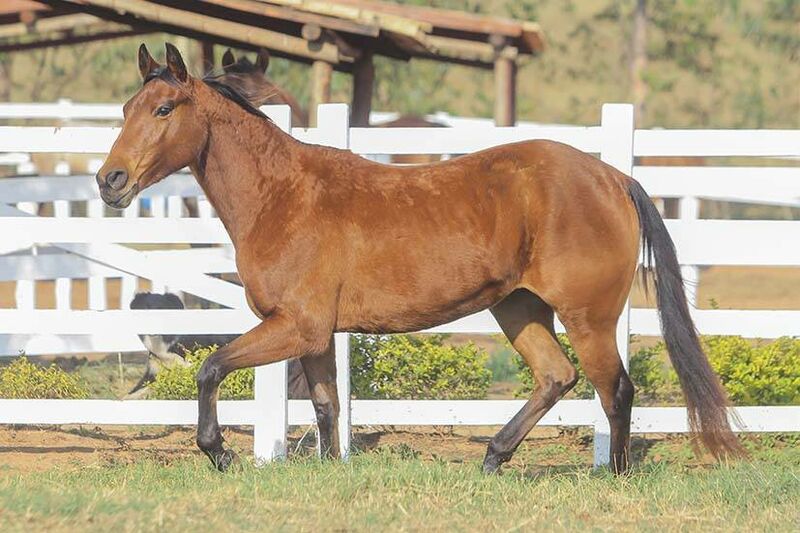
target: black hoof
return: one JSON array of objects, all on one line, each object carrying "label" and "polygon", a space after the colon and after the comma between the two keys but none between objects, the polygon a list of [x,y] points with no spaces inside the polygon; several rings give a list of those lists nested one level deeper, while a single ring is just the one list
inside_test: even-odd
[{"label": "black hoof", "polygon": [[486,457],[484,460],[482,470],[484,475],[488,475],[497,474],[503,461],[500,461],[496,458],[492,457]]},{"label": "black hoof", "polygon": [[237,454],[231,450],[227,449],[214,456],[213,460],[214,466],[221,472],[227,472],[231,466],[240,464],[240,460]]},{"label": "black hoof", "polygon": [[512,454],[495,453],[487,452],[487,453],[483,462],[483,474],[489,475],[498,473],[502,464],[510,460]]}]

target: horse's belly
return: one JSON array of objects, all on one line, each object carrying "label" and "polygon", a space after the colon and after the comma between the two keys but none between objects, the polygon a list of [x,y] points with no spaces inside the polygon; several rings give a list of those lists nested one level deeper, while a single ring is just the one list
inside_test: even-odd
[{"label": "horse's belly", "polygon": [[398,333],[422,330],[446,323],[490,307],[502,299],[515,288],[520,277],[509,271],[507,276],[476,279],[456,279],[443,276],[427,284],[345,285],[340,296],[337,330],[368,333]]}]

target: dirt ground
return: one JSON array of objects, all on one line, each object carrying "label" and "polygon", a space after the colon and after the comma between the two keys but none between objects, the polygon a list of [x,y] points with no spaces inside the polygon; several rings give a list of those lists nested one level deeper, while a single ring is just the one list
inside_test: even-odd
[{"label": "dirt ground", "polygon": [[[134,428],[118,426],[18,426],[2,425],[0,429],[0,475],[16,471],[42,471],[57,466],[101,466],[149,458],[168,464],[176,459],[200,454],[195,444],[195,430],[191,427],[152,427]],[[476,460],[483,456],[489,438],[494,432],[493,428],[477,428],[454,431],[423,428],[405,430],[365,429],[355,431],[353,443],[355,448],[366,451],[386,446],[426,458],[439,457],[449,461]],[[251,454],[253,442],[252,427],[227,427],[224,432],[226,441],[244,456]],[[290,437],[289,454],[314,454],[315,438],[313,428],[293,428]],[[569,441],[555,429],[542,428],[535,431],[532,439],[550,443]]]},{"label": "dirt ground", "polygon": [[[16,426],[2,425],[0,429],[0,476],[35,471],[43,471],[56,467],[77,468],[94,466],[98,467],[132,463],[148,459],[167,465],[178,459],[200,454],[195,444],[195,431],[193,427],[51,426]],[[403,456],[451,462],[477,462],[483,458],[489,439],[500,427],[470,427],[454,428],[408,427],[404,428],[368,427],[354,429],[353,450],[365,452],[386,449]],[[513,468],[588,467],[592,464],[593,448],[591,431],[587,428],[575,429],[544,427],[534,429],[520,448],[509,466]],[[657,435],[634,436],[632,447],[635,460],[659,461],[663,458],[673,458],[691,465],[711,464],[710,457],[694,457],[685,437]],[[315,439],[312,427],[297,427],[290,433],[289,456],[314,454]],[[225,440],[244,457],[251,457],[253,441],[252,429],[248,427],[229,427],[224,429]]]}]

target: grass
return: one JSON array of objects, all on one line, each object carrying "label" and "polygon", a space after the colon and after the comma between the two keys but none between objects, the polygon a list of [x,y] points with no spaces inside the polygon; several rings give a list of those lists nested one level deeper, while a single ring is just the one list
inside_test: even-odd
[{"label": "grass", "polygon": [[384,447],[372,452],[354,455],[349,463],[323,462],[305,456],[257,469],[246,462],[238,471],[222,475],[210,469],[202,458],[181,459],[165,466],[154,460],[17,475],[0,475],[0,529],[11,532],[47,529],[52,531],[257,530],[504,530],[666,530],[792,530],[800,524],[800,456],[790,452],[760,456],[752,462],[701,468],[666,462],[640,464],[629,476],[617,478],[606,472],[571,466],[527,472],[509,467],[501,476],[483,477],[476,462],[453,463],[440,460],[424,461],[404,447]]}]

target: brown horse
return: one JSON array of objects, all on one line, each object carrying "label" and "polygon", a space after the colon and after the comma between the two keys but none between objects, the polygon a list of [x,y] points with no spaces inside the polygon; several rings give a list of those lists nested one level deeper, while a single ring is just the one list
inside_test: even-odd
[{"label": "brown horse", "polygon": [[215,408],[219,383],[233,370],[299,357],[306,371],[326,453],[339,453],[336,428],[338,410],[332,342],[333,332],[394,333],[425,329],[489,308],[532,371],[538,385],[523,408],[491,441],[482,468],[493,473],[513,452],[538,420],[575,384],[578,373],[560,349],[554,331],[554,313],[562,321],[610,422],[613,469],[621,473],[628,466],[630,419],[634,390],[617,352],[615,328],[635,275],[641,238],[649,261],[654,262],[657,299],[668,350],[684,390],[691,425],[714,456],[740,455],[742,450],[727,421],[726,396],[701,349],[686,302],[673,242],[651,200],[636,181],[589,155],[557,142],[533,141],[500,146],[448,161],[419,166],[395,167],[372,162],[344,150],[301,143],[281,131],[229,86],[191,78],[177,49],[167,43],[166,66],[157,64],[142,45],[138,58],[144,85],[125,105],[122,130],[97,178],[101,197],[110,206],[123,209],[142,190],[188,164],[222,220],[237,251],[237,267],[253,312],[261,319],[260,324],[211,356],[198,374],[199,408],[197,444],[220,470],[225,470],[236,456],[224,446]]},{"label": "brown horse", "polygon": [[269,63],[270,57],[266,50],[259,50],[255,64],[246,57],[242,56],[237,59],[229,48],[223,55],[222,62],[223,74],[209,74],[203,78],[207,81],[218,82],[232,87],[249,102],[252,106],[257,107],[268,104],[284,104],[289,105],[292,117],[292,125],[299,127],[308,127],[308,114],[290,93],[272,81],[266,74]]}]

